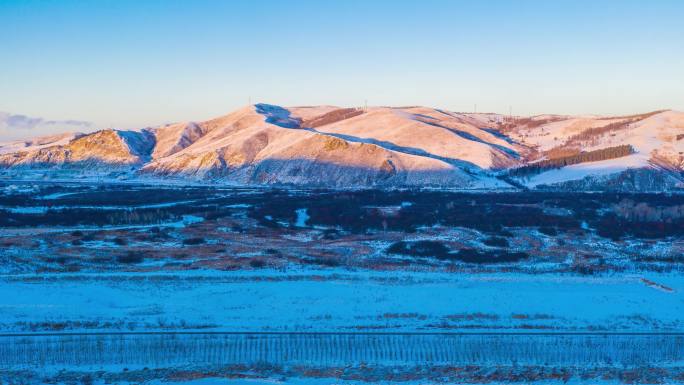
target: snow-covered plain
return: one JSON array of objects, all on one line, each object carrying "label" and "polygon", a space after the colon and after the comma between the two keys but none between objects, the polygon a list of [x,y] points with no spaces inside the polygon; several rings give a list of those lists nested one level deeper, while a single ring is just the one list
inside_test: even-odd
[{"label": "snow-covered plain", "polygon": [[507,274],[456,275],[441,273],[380,273],[320,270],[297,272],[238,272],[232,273],[190,271],[179,274],[62,274],[16,275],[0,277],[0,324],[3,330],[17,332],[54,330],[83,331],[205,330],[224,331],[434,331],[474,330],[517,331],[523,330],[586,331],[596,330],[645,332],[683,330],[684,322],[684,278],[675,274],[655,274],[584,277],[557,275]]},{"label": "snow-covered plain", "polygon": [[684,278],[676,274],[615,275],[586,277],[556,274],[508,274],[378,273],[335,269],[243,272],[189,271],[177,274],[32,274],[0,277],[0,379],[27,378],[32,383],[90,378],[117,383],[132,381],[160,384],[249,383],[315,384],[408,383],[422,384],[465,381],[498,384],[522,380],[537,384],[614,384],[627,373],[646,380],[654,367],[661,384],[678,376],[684,361],[684,335],[671,333],[682,330]]},{"label": "snow-covered plain", "polygon": [[[149,186],[18,184],[0,189],[6,220],[0,232],[2,271],[0,278],[0,381],[12,383],[201,383],[243,381],[282,383],[510,383],[613,383],[621,381],[666,383],[684,374],[684,278],[679,260],[682,244],[675,232],[656,234],[652,240],[634,234],[611,240],[598,233],[601,214],[629,215],[635,206],[648,215],[668,215],[677,223],[681,197],[664,194],[640,201],[633,194],[617,200],[614,194],[495,194],[491,195],[373,191],[357,192],[268,191],[247,189],[153,188]],[[388,250],[397,242],[440,242],[451,250],[474,249],[487,254],[506,249],[531,253],[519,261],[465,261],[450,256],[395,254]],[[149,223],[89,222],[128,206],[125,215],[168,209],[175,216],[146,218]],[[416,228],[371,227],[369,212],[391,221],[402,216],[407,226],[427,209],[436,217]],[[461,212],[466,216],[478,212],[505,223],[506,228],[486,230],[479,221],[440,222]],[[328,221],[326,202],[338,210],[349,205],[350,220]],[[96,211],[81,223],[70,221],[70,209]],[[354,218],[364,218],[364,228],[350,233]],[[516,225],[528,209],[536,218]],[[40,223],[41,215],[58,219],[49,226]],[[43,206],[59,210],[59,214],[43,212]],[[570,218],[578,222],[564,229]]]}]

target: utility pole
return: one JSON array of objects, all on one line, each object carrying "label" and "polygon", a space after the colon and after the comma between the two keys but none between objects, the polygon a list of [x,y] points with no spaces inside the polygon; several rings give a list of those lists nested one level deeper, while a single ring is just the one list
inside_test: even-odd
[{"label": "utility pole", "polygon": [[249,96],[248,101],[248,105],[251,106],[252,104],[251,100],[251,96]]},{"label": "utility pole", "polygon": [[367,106],[368,102],[367,104],[367,99],[365,99],[364,102],[364,112],[367,112]]}]

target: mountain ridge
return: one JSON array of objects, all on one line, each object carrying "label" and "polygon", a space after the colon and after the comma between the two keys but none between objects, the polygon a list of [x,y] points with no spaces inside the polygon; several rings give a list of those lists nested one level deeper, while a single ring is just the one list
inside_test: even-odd
[{"label": "mountain ridge", "polygon": [[[70,134],[0,144],[0,169],[3,176],[22,178],[40,171],[47,180],[58,170],[68,169],[78,177],[79,168],[115,179],[169,178],[223,184],[266,185],[288,185],[341,188],[346,187],[423,187],[469,189],[546,189],[553,188],[575,190],[599,189],[676,191],[684,185],[684,113],[668,110],[619,117],[547,115],[516,117],[490,113],[461,113],[420,106],[397,107],[343,108],[332,106],[304,106],[288,108],[262,103],[244,107],[222,116],[202,122],[184,122],[131,131],[107,129],[87,134]],[[611,150],[630,145],[631,152]]]}]

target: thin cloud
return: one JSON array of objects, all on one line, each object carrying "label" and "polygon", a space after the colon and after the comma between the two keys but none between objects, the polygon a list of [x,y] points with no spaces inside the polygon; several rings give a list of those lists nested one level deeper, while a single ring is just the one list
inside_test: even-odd
[{"label": "thin cloud", "polygon": [[87,128],[95,126],[92,122],[71,119],[65,120],[48,120],[38,117],[32,117],[20,114],[13,114],[5,112],[0,112],[0,127],[10,130],[14,129],[23,130],[30,130],[38,128],[42,126],[61,126],[66,128],[70,127],[75,128]]},{"label": "thin cloud", "polygon": [[94,122],[75,120],[63,120],[59,121],[47,121],[46,124],[63,124],[77,126],[86,127],[90,127],[94,126]]}]

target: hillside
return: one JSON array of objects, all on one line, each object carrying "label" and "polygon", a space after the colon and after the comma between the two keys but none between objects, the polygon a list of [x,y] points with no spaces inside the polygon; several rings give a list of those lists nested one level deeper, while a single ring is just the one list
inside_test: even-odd
[{"label": "hillside", "polygon": [[0,146],[0,150],[12,146],[17,149],[13,151],[0,151],[0,165],[7,167],[28,167],[32,168],[44,166],[70,166],[82,164],[117,167],[143,163],[148,160],[150,152],[154,146],[153,136],[148,131],[120,131],[108,129],[85,135],[76,135],[43,140],[32,142],[26,142],[26,146],[17,148],[16,144],[8,146]]},{"label": "hillside", "polygon": [[[176,123],[138,131],[101,130],[91,134],[71,134],[0,144],[0,164],[5,178],[22,178],[28,170],[70,170],[78,175],[79,169],[98,170],[104,174],[116,171],[118,179],[172,179],[250,185],[294,185],[332,187],[413,187],[510,189],[514,188],[592,190],[610,189],[643,191],[679,189],[684,167],[684,113],[672,111],[660,111],[639,115],[616,117],[546,115],[531,117],[510,117],[494,114],[459,113],[424,107],[373,107],[365,109],[316,106],[286,108],[258,103],[208,121]],[[48,171],[42,177],[51,178]]]},{"label": "hillside", "polygon": [[574,189],[603,189],[608,186],[622,190],[667,190],[680,187],[684,165],[684,113],[672,111],[657,111],[645,114],[617,117],[577,117],[543,116],[517,120],[502,127],[509,137],[534,150],[526,161],[527,166],[589,153],[629,146],[633,150],[628,154],[623,153],[616,157],[610,156],[610,151],[603,151],[607,156],[603,159],[544,170],[536,175],[528,175],[517,179],[531,188],[550,187]]}]

